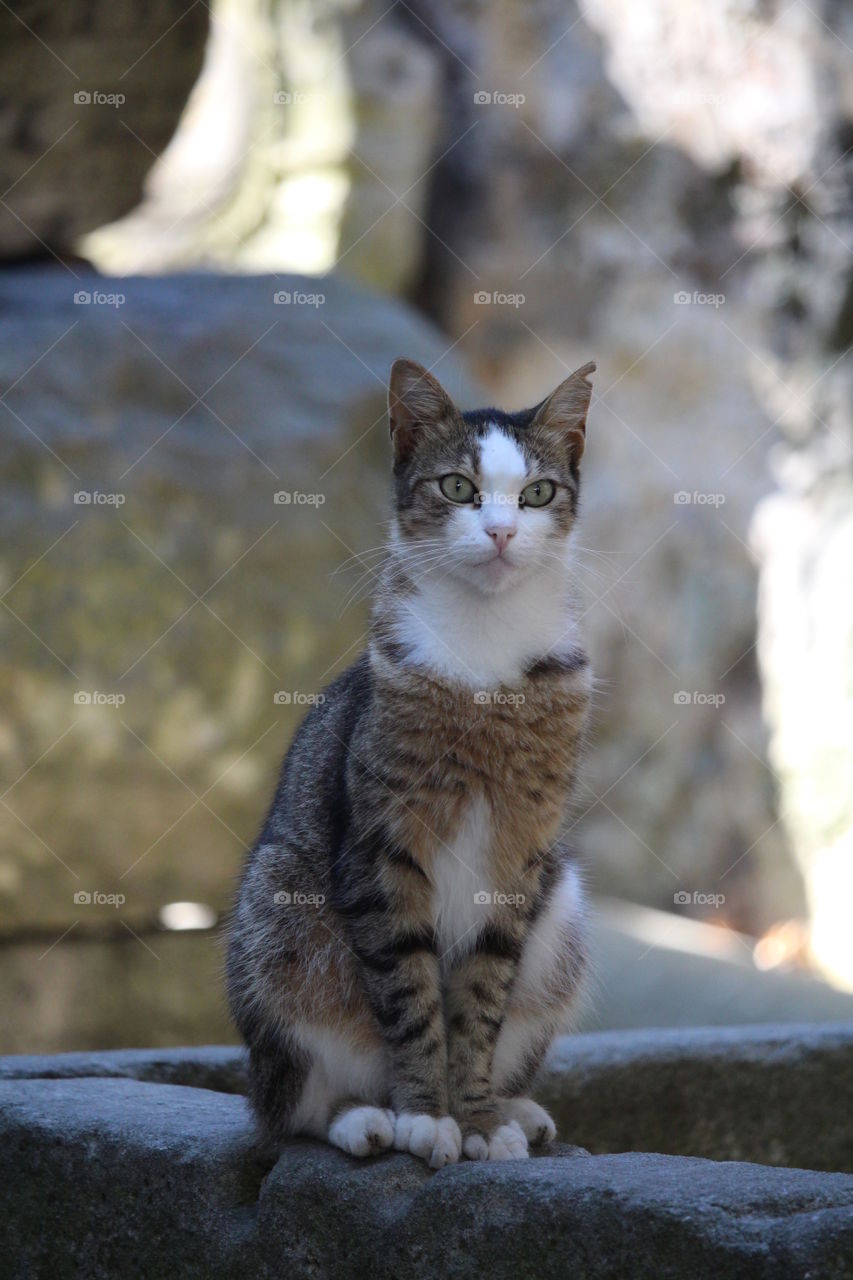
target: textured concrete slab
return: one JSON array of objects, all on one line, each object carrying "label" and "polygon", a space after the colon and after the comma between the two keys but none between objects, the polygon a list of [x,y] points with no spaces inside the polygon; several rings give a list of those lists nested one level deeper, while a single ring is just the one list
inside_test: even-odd
[{"label": "textured concrete slab", "polygon": [[[357,1277],[575,1277],[712,1277],[716,1280],[774,1277],[845,1277],[853,1274],[853,1175],[639,1152],[595,1156],[560,1143],[531,1161],[485,1164],[466,1162],[434,1174],[410,1156],[392,1154],[362,1163],[320,1144],[296,1140],[275,1156],[259,1146],[239,1084],[243,1059],[233,1048],[205,1048],[4,1059],[0,1064],[0,1162],[3,1168],[0,1221],[0,1275],[19,1277],[286,1277],[347,1280]],[[719,1089],[718,1068],[729,1062],[735,1089],[749,1090],[771,1068],[829,1091],[831,1063],[851,1044],[839,1031],[780,1028],[662,1035],[578,1037],[558,1045],[544,1089],[566,1094],[561,1106],[600,1120],[608,1089],[611,1109],[635,1135],[656,1132],[643,1111],[652,1105],[648,1080],[661,1072],[661,1089],[690,1061]],[[638,1081],[636,1107],[630,1111],[628,1080]],[[619,1132],[615,1120],[598,1135]]]}]

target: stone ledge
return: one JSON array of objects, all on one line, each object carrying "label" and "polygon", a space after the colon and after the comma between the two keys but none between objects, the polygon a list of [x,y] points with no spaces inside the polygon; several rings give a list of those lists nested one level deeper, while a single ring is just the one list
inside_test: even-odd
[{"label": "stone ledge", "polygon": [[555,1046],[536,1094],[553,1113],[560,1133],[598,1153],[638,1150],[822,1170],[853,1172],[853,1024],[813,1025],[807,1024],[600,1033],[562,1038]]},{"label": "stone ledge", "polygon": [[115,1078],[5,1080],[0,1086],[5,1196],[2,1255],[11,1275],[110,1277],[168,1275],[185,1277],[278,1276],[337,1278],[423,1276],[658,1277],[844,1276],[853,1254],[853,1176],[655,1155],[578,1156],[576,1149],[561,1147],[534,1161],[489,1165],[465,1163],[434,1174],[409,1156],[391,1155],[360,1163],[318,1143],[290,1143],[274,1166],[258,1154],[244,1098],[209,1090]]},{"label": "stone ledge", "polygon": [[[535,1094],[553,1112],[560,1134],[597,1154],[643,1151],[853,1173],[853,1025],[796,1025],[610,1032],[562,1037],[554,1047]],[[232,1046],[205,1046],[0,1058],[0,1079],[115,1077],[234,1093],[246,1092],[246,1068],[243,1050]]]},{"label": "stone ledge", "polygon": [[[320,1280],[418,1277],[573,1277],[652,1278],[844,1277],[853,1274],[853,1175],[642,1152],[593,1156],[560,1144],[532,1161],[490,1165],[466,1162],[434,1174],[409,1156],[391,1155],[361,1163],[321,1144],[293,1141],[276,1161],[258,1145],[241,1087],[243,1059],[238,1049],[209,1047],[0,1059],[0,1160],[6,1163],[0,1233],[0,1274],[25,1277],[273,1277]],[[761,1084],[777,1072],[789,1142],[806,1143],[815,1115],[834,1115],[837,1129],[848,1125],[851,1112],[843,1095],[853,1031],[841,1029],[778,1027],[683,1033],[608,1034],[564,1039],[557,1047],[542,1088],[562,1114],[575,1113],[574,1139],[585,1126],[597,1141],[675,1131],[660,1113],[691,1114],[683,1104],[708,1088],[706,1115],[735,1104],[730,1126],[736,1133],[749,1102],[760,1110]],[[822,1094],[818,1111],[793,1113],[798,1081],[804,1096],[817,1087]],[[666,1090],[682,1088],[680,1108]],[[701,1124],[686,1132],[708,1136]]]}]

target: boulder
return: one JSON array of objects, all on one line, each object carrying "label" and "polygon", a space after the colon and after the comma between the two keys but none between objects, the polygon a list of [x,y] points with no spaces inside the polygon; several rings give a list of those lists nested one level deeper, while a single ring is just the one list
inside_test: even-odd
[{"label": "boulder", "polygon": [[55,7],[37,0],[24,0],[6,9],[0,63],[4,92],[0,110],[0,130],[4,142],[0,164],[0,259],[74,256],[82,235],[132,210],[142,196],[143,179],[172,136],[202,64],[208,31],[209,7],[192,3],[178,14],[167,0],[118,0],[106,7],[90,0]]},{"label": "boulder", "polygon": [[848,1071],[853,1040],[853,1022],[832,1026],[787,1024],[669,1030],[636,1030],[562,1037],[555,1045],[539,1083],[536,1096],[552,1112],[560,1133],[597,1153],[637,1150],[853,1173],[853,1075]]},{"label": "boulder", "polygon": [[[639,1152],[595,1156],[559,1143],[534,1160],[492,1164],[467,1162],[433,1173],[409,1155],[390,1154],[362,1163],[322,1144],[295,1140],[273,1154],[259,1144],[243,1097],[210,1086],[234,1065],[231,1050],[188,1050],[185,1075],[177,1055],[158,1051],[77,1058],[78,1073],[69,1069],[69,1059],[7,1060],[0,1065],[0,1161],[4,1166],[0,1235],[6,1275],[109,1278],[171,1274],[203,1278],[292,1276],[334,1280],[373,1276],[389,1280],[413,1271],[425,1277],[523,1276],[599,1278],[682,1276],[738,1280],[849,1276],[853,1259],[853,1175]],[[608,1065],[629,1068],[632,1052],[655,1055],[653,1043],[611,1045]],[[580,1075],[607,1074],[608,1050],[594,1045],[579,1068]],[[763,1050],[753,1041],[751,1053],[777,1053],[768,1040]]]},{"label": "boulder", "polygon": [[271,793],[281,756],[309,701],[363,645],[367,603],[344,607],[362,573],[367,588],[388,509],[390,463],[385,408],[387,374],[393,357],[404,352],[425,361],[463,398],[475,398],[444,338],[410,309],[342,281],[235,277],[105,280],[88,271],[53,269],[11,270],[0,279],[0,375],[4,444],[0,473],[0,623],[5,659],[1,676],[2,843],[10,852],[0,879],[5,932],[21,942],[9,961],[6,994],[18,1006],[20,1032],[7,1028],[6,1047],[30,1045],[36,1020],[45,1046],[118,1045],[149,1037],[167,1043],[227,1036],[216,947],[159,928],[158,915],[166,903],[190,900],[224,912]]}]

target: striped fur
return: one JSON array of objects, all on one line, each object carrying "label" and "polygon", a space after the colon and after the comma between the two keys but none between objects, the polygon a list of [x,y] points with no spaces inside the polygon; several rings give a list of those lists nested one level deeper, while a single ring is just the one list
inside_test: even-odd
[{"label": "striped fur", "polygon": [[[591,675],[572,622],[568,572],[591,368],[586,366],[528,415],[503,415],[494,409],[461,415],[432,376],[411,362],[398,360],[392,372],[390,411],[395,457],[396,526],[376,599],[369,648],[308,713],[287,754],[272,807],[244,874],[229,937],[228,980],[232,1011],[250,1050],[252,1101],[267,1132],[276,1139],[307,1132],[361,1156],[393,1144],[438,1166],[459,1158],[517,1158],[531,1142],[554,1136],[550,1118],[525,1096],[554,1035],[565,1026],[584,972],[583,895],[578,872],[560,835],[588,718]],[[440,477],[458,470],[471,477],[484,501],[463,512],[442,495]],[[553,502],[529,512],[507,500],[531,479],[554,482]]]}]

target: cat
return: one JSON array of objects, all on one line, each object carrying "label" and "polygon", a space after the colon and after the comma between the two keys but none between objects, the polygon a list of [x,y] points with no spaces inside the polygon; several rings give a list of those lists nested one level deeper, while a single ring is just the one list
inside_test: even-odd
[{"label": "cat", "polygon": [[246,866],[229,929],[227,977],[232,1014],[249,1050],[250,1099],[266,1134],[278,1142],[298,1133],[325,1140],[356,1157],[392,1148],[412,1153],[436,1169],[460,1159],[516,1159],[556,1136],[551,1116],[527,1094],[554,1036],[565,1029],[586,967],[584,894],[577,867],[560,834],[587,722],[592,677],[572,619],[571,561],[593,362],[576,371],[535,409],[513,414],[491,409],[461,412],[433,375],[413,360],[397,359],[391,369],[388,397],[393,460],[394,516],[386,566],[379,577],[368,648],[307,713],[286,756],[270,813]]}]

